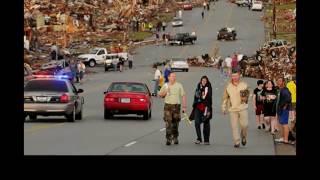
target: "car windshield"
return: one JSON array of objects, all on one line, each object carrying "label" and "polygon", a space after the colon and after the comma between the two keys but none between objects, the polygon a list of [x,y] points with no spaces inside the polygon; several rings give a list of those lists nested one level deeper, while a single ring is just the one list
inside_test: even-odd
[{"label": "car windshield", "polygon": [[42,91],[59,92],[68,92],[68,88],[66,83],[65,81],[57,80],[36,80],[32,81],[29,81],[26,85],[24,89],[24,91]]},{"label": "car windshield", "polygon": [[90,49],[89,54],[95,54],[100,50],[96,48],[95,48],[94,49]]},{"label": "car windshield", "polygon": [[147,93],[148,91],[144,85],[143,84],[133,83],[114,83],[109,87],[108,92],[134,92]]}]

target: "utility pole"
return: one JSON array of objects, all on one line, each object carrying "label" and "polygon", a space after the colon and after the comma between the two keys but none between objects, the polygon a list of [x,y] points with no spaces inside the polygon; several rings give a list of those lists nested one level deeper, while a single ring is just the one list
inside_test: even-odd
[{"label": "utility pole", "polygon": [[273,22],[272,20],[273,24],[273,38],[276,39],[276,0],[273,0]]}]

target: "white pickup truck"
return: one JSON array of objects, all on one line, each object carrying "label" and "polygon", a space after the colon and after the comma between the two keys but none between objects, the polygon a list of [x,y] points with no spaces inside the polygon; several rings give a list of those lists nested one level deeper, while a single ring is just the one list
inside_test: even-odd
[{"label": "white pickup truck", "polygon": [[127,52],[119,53],[108,53],[107,49],[105,48],[92,48],[88,54],[83,54],[78,56],[78,58],[82,60],[84,64],[89,65],[89,67],[93,67],[97,64],[104,64],[106,59],[107,55],[118,55],[119,57],[123,57],[126,62],[128,59],[128,54]]}]

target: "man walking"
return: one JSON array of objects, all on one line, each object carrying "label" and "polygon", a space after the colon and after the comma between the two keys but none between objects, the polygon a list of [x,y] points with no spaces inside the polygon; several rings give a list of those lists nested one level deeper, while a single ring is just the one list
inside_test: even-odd
[{"label": "man walking", "polygon": [[289,140],[288,142],[289,130],[288,121],[289,117],[289,113],[291,102],[291,94],[287,87],[286,88],[284,78],[280,77],[279,79],[278,77],[277,83],[280,92],[278,93],[280,94],[277,107],[277,111],[280,125],[281,125],[281,135],[282,137],[278,139],[275,139],[275,141],[281,143],[290,144]]},{"label": "man walking", "polygon": [[204,12],[203,10],[201,14],[202,18],[203,20],[204,18]]},{"label": "man walking", "polygon": [[181,107],[181,102],[180,98],[182,98],[182,112],[186,112],[186,95],[183,86],[178,82],[176,82],[176,75],[174,72],[170,72],[169,77],[169,82],[164,85],[161,89],[159,93],[159,97],[165,98],[164,101],[165,102],[164,109],[164,119],[166,126],[166,145],[171,145],[173,139],[174,143],[174,144],[178,144],[178,138],[179,134],[178,129],[179,123],[181,119],[181,115],[180,111]]},{"label": "man walking", "polygon": [[226,112],[226,108],[228,105],[228,108],[230,115],[232,129],[234,145],[235,149],[240,147],[240,139],[238,129],[238,122],[240,123],[241,131],[241,142],[243,146],[245,146],[247,141],[246,136],[247,138],[248,120],[248,102],[249,92],[247,83],[240,81],[240,76],[239,72],[233,72],[231,76],[231,82],[228,83],[224,91],[222,102],[222,111],[225,116]]}]

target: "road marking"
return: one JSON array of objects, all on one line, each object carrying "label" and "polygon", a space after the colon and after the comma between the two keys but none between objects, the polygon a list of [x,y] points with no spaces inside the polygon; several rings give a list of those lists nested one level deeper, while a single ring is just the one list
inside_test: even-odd
[{"label": "road marking", "polygon": [[24,130],[24,133],[29,133],[31,134],[36,132],[40,130],[51,128],[61,126],[62,126],[66,123],[59,123],[57,124],[43,125],[39,125],[32,127],[29,129]]},{"label": "road marking", "polygon": [[125,145],[125,147],[128,147],[138,142],[136,141],[132,141],[134,142],[131,142]]},{"label": "road marking", "polygon": [[160,128],[160,132],[164,131],[166,128],[162,128],[161,130]]}]

